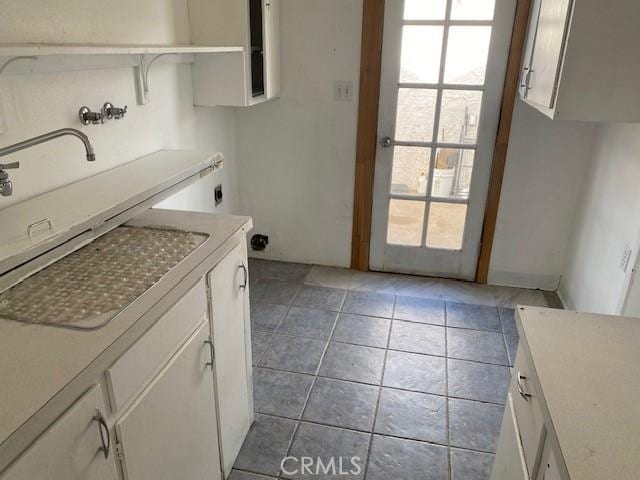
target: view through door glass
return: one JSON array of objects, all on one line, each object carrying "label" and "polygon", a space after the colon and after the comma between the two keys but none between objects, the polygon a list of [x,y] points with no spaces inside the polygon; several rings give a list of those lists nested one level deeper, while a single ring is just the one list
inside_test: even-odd
[{"label": "view through door glass", "polygon": [[494,18],[495,0],[405,0],[402,26],[399,76],[397,80],[397,98],[390,187],[386,240],[388,244],[451,250],[462,249],[475,160],[485,87],[487,65]]}]

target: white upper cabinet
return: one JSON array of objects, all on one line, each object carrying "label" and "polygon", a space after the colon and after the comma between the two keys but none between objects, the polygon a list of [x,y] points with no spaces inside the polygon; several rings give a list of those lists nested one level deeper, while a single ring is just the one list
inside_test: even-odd
[{"label": "white upper cabinet", "polygon": [[620,0],[612,3],[599,0],[534,0],[532,10],[521,80],[520,95],[523,100],[552,119],[557,119],[602,122],[640,122],[640,98],[637,87],[637,79],[640,74],[640,56],[637,51],[640,41],[640,29],[636,26],[640,16],[640,3],[636,0]]},{"label": "white upper cabinet", "polygon": [[201,45],[227,47],[240,45],[244,49],[240,52],[231,52],[213,55],[200,55],[196,57],[193,69],[194,95],[196,106],[249,106],[278,97],[280,93],[280,0],[188,0],[192,44]]}]

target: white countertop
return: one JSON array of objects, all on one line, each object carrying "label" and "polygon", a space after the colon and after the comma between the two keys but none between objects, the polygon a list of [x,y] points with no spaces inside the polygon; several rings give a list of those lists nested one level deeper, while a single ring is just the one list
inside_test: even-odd
[{"label": "white countertop", "polygon": [[519,312],[518,327],[529,348],[534,365],[571,480],[637,480],[640,475],[640,319],[528,307],[520,307]]},{"label": "white countertop", "polygon": [[103,371],[130,346],[183,294],[201,278],[237,244],[251,227],[251,219],[247,217],[161,210],[146,211],[127,224],[141,226],[165,226],[182,230],[207,233],[210,237],[140,297],[127,307],[106,326],[96,331],[77,331],[41,325],[26,324],[0,319],[0,455],[0,470],[54,420],[76,398],[92,385]]}]

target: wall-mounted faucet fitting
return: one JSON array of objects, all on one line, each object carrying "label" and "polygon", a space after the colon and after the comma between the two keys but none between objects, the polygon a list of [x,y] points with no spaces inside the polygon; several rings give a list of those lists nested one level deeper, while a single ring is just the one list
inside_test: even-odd
[{"label": "wall-mounted faucet fitting", "polygon": [[128,107],[126,105],[122,108],[116,107],[112,104],[110,102],[106,102],[102,108],[102,112],[103,118],[110,120],[113,119],[118,120],[122,119],[126,115]]},{"label": "wall-mounted faucet fitting", "polygon": [[9,174],[5,170],[11,169],[15,169],[19,168],[19,162],[15,162],[8,164],[0,164],[0,196],[11,196],[13,192],[13,186],[12,182],[9,178]]},{"label": "wall-mounted faucet fitting", "polygon": [[79,109],[79,118],[82,124],[84,125],[95,124],[93,125],[104,123],[104,114],[101,112],[95,112],[91,111],[88,107],[84,106]]},{"label": "wall-mounted faucet fitting", "polygon": [[[65,136],[73,136],[79,139],[83,144],[85,148],[87,161],[95,161],[96,157],[93,147],[88,137],[81,131],[71,128],[61,128],[26,140],[0,149],[0,157],[7,155]],[[19,163],[15,162],[8,164],[0,164],[0,195],[5,196],[10,196],[13,192],[13,185],[8,174],[5,170],[19,168]]]}]

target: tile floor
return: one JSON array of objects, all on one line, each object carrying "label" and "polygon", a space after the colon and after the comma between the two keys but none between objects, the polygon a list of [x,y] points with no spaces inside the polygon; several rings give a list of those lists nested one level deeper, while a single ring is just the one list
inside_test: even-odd
[{"label": "tile floor", "polygon": [[[561,307],[556,296],[547,292],[475,285],[468,283],[400,275],[355,272],[350,270],[257,260],[250,261],[254,380],[256,420],[237,459],[231,480],[333,478],[413,480],[484,480],[489,478],[518,338],[514,320],[514,307],[518,304]],[[349,467],[349,457],[362,458],[362,471],[357,475],[287,475],[280,468],[283,457],[342,457]]]}]

